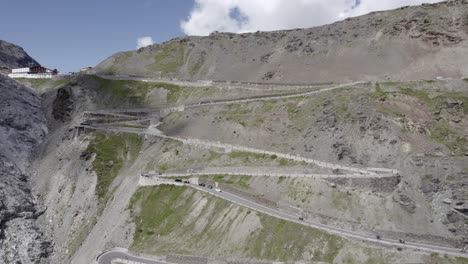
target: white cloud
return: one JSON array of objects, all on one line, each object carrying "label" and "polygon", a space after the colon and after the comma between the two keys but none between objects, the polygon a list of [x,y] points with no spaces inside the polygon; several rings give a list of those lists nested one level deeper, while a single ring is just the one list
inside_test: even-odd
[{"label": "white cloud", "polygon": [[416,5],[424,3],[430,3],[439,2],[442,0],[195,0],[195,4],[188,18],[181,22],[181,27],[184,32],[189,35],[207,35],[214,31],[231,32],[250,32],[259,30],[264,31],[297,28],[311,27],[330,23],[347,17],[361,15],[374,11],[391,9],[407,5]]},{"label": "white cloud", "polygon": [[145,37],[138,38],[137,41],[137,47],[135,48],[139,49],[143,47],[150,46],[148,45],[153,45],[154,43],[153,38],[149,36],[145,36]]}]

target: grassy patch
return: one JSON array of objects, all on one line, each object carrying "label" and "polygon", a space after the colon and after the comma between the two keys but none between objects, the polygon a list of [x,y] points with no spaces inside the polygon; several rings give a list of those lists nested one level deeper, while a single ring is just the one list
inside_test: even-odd
[{"label": "grassy patch", "polygon": [[72,234],[72,238],[68,242],[68,254],[70,257],[74,255],[89,234],[92,229],[97,222],[97,218],[96,217],[92,217],[89,221],[88,223],[84,224],[77,230]]},{"label": "grassy patch", "polygon": [[287,159],[283,158],[281,160],[280,158],[279,165],[282,166],[287,166],[289,162],[288,161]]},{"label": "grassy patch", "polygon": [[[225,247],[232,248],[226,236],[235,220],[226,217],[232,209],[231,203],[212,196],[206,196],[195,191],[186,187],[166,186],[140,188],[134,195],[129,206],[133,213],[136,226],[133,242],[131,249],[146,253],[154,253],[181,252],[200,255],[208,254],[213,255],[212,248]],[[293,261],[302,260],[306,251],[313,255],[313,261],[321,261],[332,263],[346,242],[341,238],[316,229],[285,221],[240,207],[237,212],[239,220],[254,212],[261,223],[261,227],[247,235],[247,240],[239,247],[228,253],[233,255],[280,261]],[[206,207],[201,211],[209,214],[203,216],[203,221],[198,217],[190,217],[196,201],[195,197],[200,197],[202,195],[208,200]],[[206,224],[199,233],[194,230],[198,220]],[[210,212],[205,211],[206,208],[213,208]],[[218,251],[214,255],[223,253]]]},{"label": "grassy patch", "polygon": [[109,191],[109,187],[126,161],[128,155],[133,158],[137,156],[142,144],[142,137],[134,134],[107,134],[95,132],[90,142],[86,151],[90,153],[95,153],[96,156],[93,162],[93,167],[97,175],[96,195],[103,200]]},{"label": "grassy patch", "polygon": [[337,236],[331,235],[316,229],[306,227],[299,224],[289,222],[265,215],[260,214],[261,223],[263,228],[255,232],[247,245],[247,248],[250,255],[256,258],[281,261],[300,260],[303,258],[303,253],[312,245],[319,243],[321,245],[314,252],[313,261],[324,261],[329,263],[333,262],[344,242],[342,239]]},{"label": "grassy patch", "polygon": [[376,83],[375,86],[375,90],[371,95],[371,97],[375,99],[382,98],[387,98],[387,97],[389,93],[382,90],[381,85],[380,83]]},{"label": "grassy patch", "polygon": [[173,44],[165,44],[161,45],[156,54],[154,58],[155,62],[152,66],[153,70],[159,71],[165,75],[178,72],[184,63],[184,56],[185,50],[184,46],[172,43]]},{"label": "grassy patch", "polygon": [[158,171],[163,172],[167,171],[171,169],[171,166],[168,164],[162,164],[158,166]]},{"label": "grassy patch", "polygon": [[251,161],[252,162],[259,159],[265,159],[269,158],[272,159],[272,160],[277,158],[277,156],[275,155],[271,155],[255,153],[245,152],[239,151],[236,151],[229,153],[229,158],[234,159],[241,159],[247,162]]},{"label": "grassy patch", "polygon": [[289,102],[287,110],[288,114],[288,118],[291,120],[293,120],[298,114],[300,110],[300,108],[296,105],[298,104],[290,103]]},{"label": "grassy patch", "polygon": [[286,178],[285,176],[282,176],[278,177],[277,185],[278,184],[279,184],[283,182]]},{"label": "grassy patch", "polygon": [[345,193],[334,191],[332,194],[332,202],[334,207],[339,210],[344,211],[345,211],[351,208],[349,207],[352,206],[352,202],[350,200],[350,196],[349,196]]},{"label": "grassy patch", "polygon": [[225,106],[229,109],[221,114],[227,119],[225,120],[229,121],[241,124],[241,125],[245,126],[245,123],[248,118],[247,116],[251,115],[252,114],[250,110],[246,109],[245,105],[239,104],[230,104]]},{"label": "grassy patch", "polygon": [[407,88],[401,88],[400,91],[403,95],[404,94],[411,96],[416,97],[425,104],[432,110],[436,110],[436,109],[441,107],[446,101],[450,99],[454,100],[458,100],[463,102],[463,107],[464,113],[468,113],[468,97],[464,94],[460,92],[445,92],[437,96],[431,97],[427,91],[422,90],[418,90]]},{"label": "grassy patch", "polygon": [[460,257],[450,257],[446,255],[441,255],[437,253],[431,253],[430,256],[430,260],[428,260],[428,263],[433,263],[460,264],[467,264],[468,262],[468,258]]},{"label": "grassy patch", "polygon": [[200,55],[200,56],[196,62],[190,66],[188,70],[190,75],[193,76],[200,72],[202,66],[204,65],[206,56],[207,56],[207,53],[203,51]]},{"label": "grassy patch", "polygon": [[111,80],[93,76],[93,77],[98,83],[101,90],[105,95],[111,98],[114,103],[124,103],[129,104],[133,106],[142,106],[146,105],[146,101],[148,93],[152,89],[159,89],[157,88],[168,90],[168,102],[175,102],[181,87],[176,85],[165,83],[151,83],[138,81],[124,80]]},{"label": "grassy patch", "polygon": [[211,175],[209,176],[202,176],[199,178],[207,179],[220,183],[230,185],[244,189],[248,189],[250,185],[249,183],[252,178],[251,176],[235,176],[217,175],[213,176]]},{"label": "grassy patch", "polygon": [[23,84],[32,88],[38,92],[40,93],[44,93],[52,91],[60,88],[64,86],[69,83],[69,80],[65,78],[42,79],[36,79],[18,78],[17,81]]},{"label": "grassy patch", "polygon": [[177,187],[170,185],[163,185],[156,188],[150,187],[144,187],[139,189],[134,195],[130,203],[130,209],[134,210],[139,202],[139,212],[135,219],[136,229],[134,234],[133,245],[134,248],[145,248],[146,243],[154,239],[154,235],[166,235],[173,231],[182,220],[183,215],[185,212],[179,208],[174,208],[174,201],[176,201],[186,189],[186,187]]},{"label": "grassy patch", "polygon": [[468,147],[468,140],[464,137],[450,128],[448,124],[444,122],[441,122],[436,125],[430,128],[431,134],[431,138],[437,142],[445,145],[456,155],[464,155],[465,152],[464,148]]}]

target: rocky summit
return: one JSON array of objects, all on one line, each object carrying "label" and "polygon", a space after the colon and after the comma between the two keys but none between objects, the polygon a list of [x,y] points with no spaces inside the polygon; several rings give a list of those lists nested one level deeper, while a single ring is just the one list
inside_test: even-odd
[{"label": "rocky summit", "polygon": [[[0,263],[44,264],[173,263],[187,264],[222,263],[430,263],[453,264],[468,263],[468,41],[468,1],[453,0],[372,13],[315,28],[238,34],[216,32],[206,37],[189,36],[113,55],[95,67],[79,73],[36,79],[34,73],[15,80],[0,74]],[[0,67],[26,67],[35,62],[19,47],[0,41]]]},{"label": "rocky summit", "polygon": [[359,17],[351,18],[329,25],[312,28],[281,31],[238,34],[222,33],[213,33],[207,37],[185,37],[133,51],[118,53],[99,64],[94,73],[109,75],[128,75],[196,80],[202,79],[211,80],[280,83],[304,83],[347,82],[359,80],[397,80],[404,81],[420,79],[430,79],[435,76],[448,77],[457,77],[468,76],[466,49],[468,45],[468,3],[464,0],[454,0],[435,4],[400,8],[392,11],[376,12]]},{"label": "rocky summit", "polygon": [[32,58],[20,47],[3,40],[0,40],[0,73],[9,69],[16,68],[27,67],[39,65],[39,63]]}]

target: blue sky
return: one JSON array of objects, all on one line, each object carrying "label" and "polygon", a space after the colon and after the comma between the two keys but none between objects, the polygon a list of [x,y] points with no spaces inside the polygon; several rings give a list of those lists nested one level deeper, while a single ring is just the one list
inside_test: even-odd
[{"label": "blue sky", "polygon": [[115,52],[135,49],[138,37],[151,36],[155,42],[160,42],[184,35],[180,27],[180,21],[188,16],[193,5],[193,0],[83,0],[76,1],[64,0],[19,1],[15,0],[0,0],[2,8],[1,12],[0,39],[16,44],[22,47],[34,58],[46,67],[57,68],[62,72],[75,71],[84,66],[94,66]]}]

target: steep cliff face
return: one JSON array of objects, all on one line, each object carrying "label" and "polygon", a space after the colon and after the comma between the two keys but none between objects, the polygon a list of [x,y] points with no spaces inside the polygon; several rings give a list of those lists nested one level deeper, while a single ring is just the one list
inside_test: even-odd
[{"label": "steep cliff face", "polygon": [[26,67],[34,65],[39,65],[39,63],[28,55],[23,49],[23,48],[2,40],[0,40],[0,69],[8,69],[22,67]]},{"label": "steep cliff face", "polygon": [[207,37],[187,37],[172,40],[163,44],[150,46],[133,52],[124,52],[115,54],[98,65],[94,71],[100,74],[133,75],[187,79],[205,79],[235,81],[303,83],[358,80],[380,80],[389,78],[395,80],[433,79],[438,76],[455,77],[468,76],[468,69],[465,63],[468,59],[468,2],[464,0],[454,0],[431,5],[425,5],[369,14],[364,16],[348,19],[329,25],[313,28],[271,32],[261,32],[246,34],[214,33]]},{"label": "steep cliff face", "polygon": [[24,86],[11,79],[0,75],[0,113],[0,225],[0,263],[45,263],[51,249],[51,243],[44,237],[35,220],[45,211],[44,207],[37,204],[35,198],[31,193],[29,182],[28,167],[30,158],[34,148],[42,142],[47,133],[46,119],[42,110],[40,96]]}]

